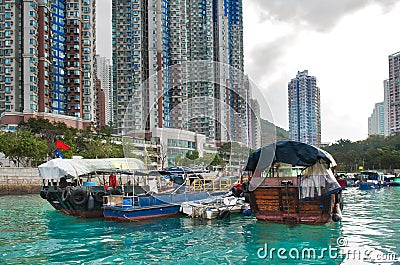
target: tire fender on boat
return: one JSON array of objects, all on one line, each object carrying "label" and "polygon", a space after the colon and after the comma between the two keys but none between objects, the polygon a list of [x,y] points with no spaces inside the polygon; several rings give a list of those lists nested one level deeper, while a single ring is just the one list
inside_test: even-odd
[{"label": "tire fender on boat", "polygon": [[103,196],[105,196],[106,195],[104,191],[99,191],[95,193],[94,192],[94,197],[95,201],[99,202],[100,203],[104,202],[103,201]]},{"label": "tire fender on boat", "polygon": [[47,201],[51,202],[52,201],[57,200],[57,194],[56,196],[55,192],[50,192],[48,191],[46,195],[46,197]]},{"label": "tire fender on boat", "polygon": [[40,193],[41,198],[43,199],[47,199],[47,191],[45,190],[41,190]]},{"label": "tire fender on boat", "polygon": [[86,191],[79,189],[77,190],[73,190],[71,193],[70,201],[74,204],[77,205],[81,205],[85,203],[86,202],[88,197]]},{"label": "tire fender on boat", "polygon": [[65,202],[69,199],[70,195],[70,193],[68,189],[64,189],[61,194],[61,199],[64,203]]}]

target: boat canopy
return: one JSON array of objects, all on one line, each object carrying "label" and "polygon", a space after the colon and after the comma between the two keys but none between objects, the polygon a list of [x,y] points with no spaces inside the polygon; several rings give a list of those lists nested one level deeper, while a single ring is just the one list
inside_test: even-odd
[{"label": "boat canopy", "polygon": [[118,171],[133,172],[136,170],[141,170],[145,169],[144,163],[141,160],[133,158],[118,158],[96,159],[65,159],[57,158],[49,161],[43,164],[38,167],[40,176],[44,179],[59,179],[65,176],[77,177],[91,173],[98,172],[114,172]]},{"label": "boat canopy", "polygon": [[322,160],[326,162],[331,167],[336,166],[336,163],[332,156],[327,152],[317,147],[296,141],[286,140],[282,140],[258,149],[249,155],[247,164],[244,170],[253,172],[258,171],[262,171],[268,168],[276,162],[286,163],[295,166],[303,166],[308,167],[313,165]]}]

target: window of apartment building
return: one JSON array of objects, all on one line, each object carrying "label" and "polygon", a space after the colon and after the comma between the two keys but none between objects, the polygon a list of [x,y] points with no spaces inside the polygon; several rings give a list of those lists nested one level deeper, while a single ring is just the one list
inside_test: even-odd
[{"label": "window of apartment building", "polygon": [[38,25],[36,21],[32,20],[30,20],[30,26],[32,26],[37,27]]}]

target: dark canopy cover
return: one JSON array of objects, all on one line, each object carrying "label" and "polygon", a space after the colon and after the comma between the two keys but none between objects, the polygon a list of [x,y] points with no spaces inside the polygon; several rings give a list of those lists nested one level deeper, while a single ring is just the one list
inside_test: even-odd
[{"label": "dark canopy cover", "polygon": [[336,164],[330,154],[314,146],[299,142],[287,140],[283,140],[263,147],[258,149],[249,156],[245,171],[262,171],[271,166],[273,163],[278,162],[289,164],[297,166],[311,166],[318,162],[321,159],[325,161],[329,164]]}]

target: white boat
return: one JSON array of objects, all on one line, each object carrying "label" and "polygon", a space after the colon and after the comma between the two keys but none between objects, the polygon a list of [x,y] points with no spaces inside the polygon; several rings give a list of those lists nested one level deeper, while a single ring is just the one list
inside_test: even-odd
[{"label": "white boat", "polygon": [[196,201],[189,202],[185,202],[181,204],[181,212],[193,218],[212,219],[223,219],[228,217],[232,214],[241,213],[246,210],[249,211],[250,205],[245,202],[245,198],[238,198],[233,196],[225,197],[216,197],[211,199]]}]

